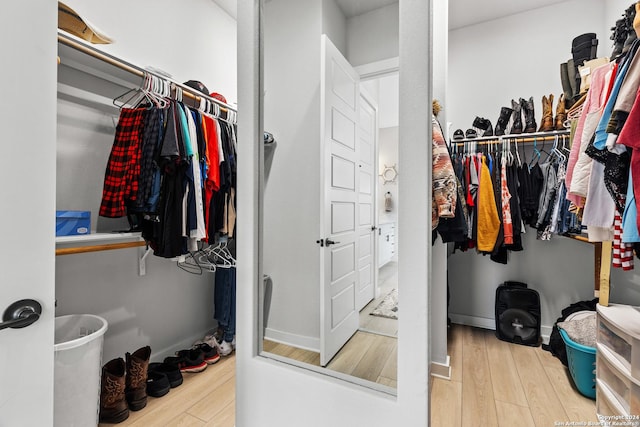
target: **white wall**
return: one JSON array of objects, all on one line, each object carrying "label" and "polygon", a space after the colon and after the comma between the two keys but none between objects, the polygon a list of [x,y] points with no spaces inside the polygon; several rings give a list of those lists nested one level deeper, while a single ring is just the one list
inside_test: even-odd
[{"label": "white wall", "polygon": [[103,50],[143,67],[150,66],[161,69],[171,74],[175,80],[182,82],[193,79],[202,81],[210,91],[223,94],[229,103],[235,103],[237,99],[236,21],[218,5],[211,0],[186,0],[178,2],[170,0],[138,1],[115,0],[107,2],[96,0],[75,0],[68,5],[77,5],[90,14],[90,20],[115,40],[114,44],[101,46]]},{"label": "white wall", "polygon": [[[511,98],[535,96],[538,125],[540,114],[540,97],[546,93],[561,94],[559,64],[570,57],[571,41],[575,36],[587,32],[597,32],[599,40],[598,56],[609,55],[611,51],[610,28],[628,5],[619,1],[614,2],[574,0],[493,21],[467,27],[450,32],[447,114],[454,128],[467,129],[476,115],[487,117],[495,123],[501,105],[506,105]],[[455,254],[449,258],[452,318],[456,321],[493,327],[495,288],[506,280],[519,280],[527,283],[541,294],[543,335],[548,335],[551,327],[563,308],[573,302],[593,298],[593,250],[591,245],[555,236],[551,242],[535,241],[535,230],[529,229],[523,243],[525,250],[519,253],[511,253],[508,266],[497,264],[473,251]],[[611,301],[629,304],[640,304],[640,290],[637,272],[627,273],[613,268]],[[534,43],[523,44],[522,34],[532,35]],[[495,58],[509,58],[503,63]],[[541,31],[541,22],[546,30]]]},{"label": "white wall", "polygon": [[321,2],[317,0],[272,0],[264,5],[264,89],[265,93],[264,124],[266,130],[273,133],[278,145],[276,149],[264,201],[264,272],[272,277],[273,292],[265,336],[319,350],[320,325],[319,262],[319,247],[315,242],[319,239],[320,181],[320,39],[322,28]]},{"label": "white wall", "polygon": [[[396,165],[396,169],[399,173],[395,181],[384,183],[381,177],[378,177],[378,201],[379,223],[383,223],[392,222],[397,223],[398,211],[400,207],[398,195],[399,182],[402,178],[402,171],[398,164],[398,127],[383,128],[379,130],[379,173],[382,173],[384,166],[391,166]],[[391,193],[393,208],[391,212],[385,212],[385,195],[388,191]]]},{"label": "white wall", "polygon": [[339,7],[334,0],[322,0],[322,32],[328,36],[329,38],[342,54],[342,55],[346,57],[347,49],[347,22],[346,18]]},{"label": "white wall", "polygon": [[399,50],[399,7],[397,3],[380,8],[365,14],[347,19],[347,58],[354,67],[364,64],[397,57]]},{"label": "white wall", "polygon": [[449,33],[449,51],[447,105],[447,120],[453,123],[453,129],[469,129],[476,115],[487,118],[495,125],[501,106],[510,106],[511,99],[534,97],[536,120],[540,125],[542,95],[553,93],[557,98],[562,92],[559,64],[571,58],[571,42],[575,36],[588,32],[597,32],[599,41],[598,55],[608,56],[611,52],[609,38],[610,32],[604,33],[603,19],[606,2],[601,0],[573,0],[519,14],[454,30]]},{"label": "white wall", "polygon": [[[214,325],[213,314],[213,274],[195,276],[179,270],[174,262],[151,256],[147,258],[147,276],[138,277],[137,248],[88,254],[60,256],[56,257],[56,297],[58,301],[56,315],[75,313],[90,313],[104,316],[110,324],[105,336],[103,360],[107,361],[148,344],[153,348],[152,358],[160,358],[178,349],[187,347]],[[154,2],[144,1],[132,3],[121,0],[105,2],[85,0],[82,8],[92,21],[117,41],[103,49],[141,66],[151,65],[168,71],[179,81],[198,78],[212,91],[223,93],[231,103],[236,100],[236,22],[210,0],[191,0],[179,3],[168,1]],[[126,221],[117,223],[97,217],[105,168],[113,140],[117,112],[106,106],[91,108],[63,99],[58,99],[57,136],[57,208],[92,210],[92,229],[110,230],[126,228]],[[159,43],[152,37],[153,31],[148,25],[166,22],[168,16],[190,17],[179,20],[198,30],[198,38],[185,31],[173,31]],[[63,79],[68,71],[61,65],[60,72]]]}]

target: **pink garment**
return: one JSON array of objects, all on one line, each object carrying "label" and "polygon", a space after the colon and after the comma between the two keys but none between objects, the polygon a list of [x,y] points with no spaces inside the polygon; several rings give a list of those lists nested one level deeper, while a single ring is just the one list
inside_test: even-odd
[{"label": "pink garment", "polygon": [[[570,193],[571,191],[570,185],[573,178],[574,169],[580,155],[583,137],[582,136],[587,116],[592,113],[598,110],[604,103],[601,99],[607,81],[606,76],[608,72],[612,70],[612,64],[606,64],[592,71],[592,79],[591,86],[583,107],[574,136],[567,166],[567,172],[565,180],[565,184],[567,188],[567,200],[571,201],[577,206],[584,207],[584,198]],[[617,63],[613,68],[614,74],[617,67]]]}]

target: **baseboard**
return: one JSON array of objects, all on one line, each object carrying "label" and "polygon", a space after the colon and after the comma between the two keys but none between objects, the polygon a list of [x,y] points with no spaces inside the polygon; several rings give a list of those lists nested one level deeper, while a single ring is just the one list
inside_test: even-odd
[{"label": "baseboard", "polygon": [[179,350],[186,349],[190,349],[196,341],[201,340],[210,329],[199,334],[193,335],[182,340],[169,347],[164,348],[157,351],[154,348],[151,358],[151,362],[162,362],[166,356],[175,356],[175,352]]},{"label": "baseboard", "polygon": [[264,338],[271,341],[314,352],[320,352],[320,339],[313,337],[299,335],[267,328],[265,330]]},{"label": "baseboard", "polygon": [[483,328],[484,329],[495,330],[495,318],[485,318],[481,317],[450,313],[449,317],[451,318],[452,323],[475,327]]},{"label": "baseboard", "polygon": [[[495,330],[495,318],[487,318],[472,316],[450,313],[449,317],[451,318],[452,323],[475,327],[477,327],[491,330]],[[550,335],[553,327],[549,326],[541,325],[541,339],[544,344],[548,344]]]},{"label": "baseboard", "polygon": [[444,364],[433,362],[431,364],[430,370],[431,376],[440,378],[450,380],[451,376],[451,372],[450,359],[449,355],[447,355],[446,360]]}]

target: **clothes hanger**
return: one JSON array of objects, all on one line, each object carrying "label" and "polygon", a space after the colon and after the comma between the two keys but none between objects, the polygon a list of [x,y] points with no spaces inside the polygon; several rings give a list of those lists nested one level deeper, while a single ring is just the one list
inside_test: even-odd
[{"label": "clothes hanger", "polygon": [[204,269],[201,264],[197,261],[192,253],[190,253],[183,257],[185,258],[177,260],[177,266],[184,271],[193,274],[198,275],[202,275]]}]

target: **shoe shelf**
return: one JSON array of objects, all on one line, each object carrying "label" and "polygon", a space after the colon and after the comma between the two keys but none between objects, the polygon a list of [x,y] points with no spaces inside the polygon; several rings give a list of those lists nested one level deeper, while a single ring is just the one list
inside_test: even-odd
[{"label": "shoe shelf", "polygon": [[553,140],[558,136],[566,136],[570,134],[570,130],[562,130],[560,131],[536,132],[535,133],[507,134],[499,136],[486,136],[473,138],[469,139],[465,138],[466,139],[451,140],[451,144],[458,144],[470,142],[478,142],[483,143],[506,140],[511,140],[516,139],[520,142],[532,142],[536,141],[540,142],[544,141]]},{"label": "shoe shelf", "polygon": [[146,246],[146,242],[142,239],[141,233],[127,232],[122,233],[95,233],[83,235],[65,236],[56,237],[56,255],[66,255],[91,252],[130,248]]}]

